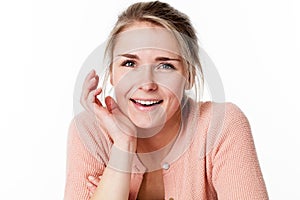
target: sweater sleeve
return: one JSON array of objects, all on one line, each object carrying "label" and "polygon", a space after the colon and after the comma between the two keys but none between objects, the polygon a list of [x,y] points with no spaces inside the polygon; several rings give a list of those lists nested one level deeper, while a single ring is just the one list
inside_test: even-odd
[{"label": "sweater sleeve", "polygon": [[238,107],[230,103],[226,103],[225,115],[222,132],[212,152],[212,163],[213,167],[212,172],[212,181],[218,197],[218,199],[223,200],[243,199],[244,200],[267,200],[268,196],[265,184],[263,178],[255,148],[253,139],[249,123],[246,117]]},{"label": "sweater sleeve", "polygon": [[70,125],[69,130],[68,136],[67,151],[66,178],[64,198],[66,200],[89,200],[89,191],[86,185],[87,181],[87,178],[89,175],[98,176],[102,175],[105,165],[94,157],[88,150],[80,138],[76,125],[75,120],[73,120]]}]

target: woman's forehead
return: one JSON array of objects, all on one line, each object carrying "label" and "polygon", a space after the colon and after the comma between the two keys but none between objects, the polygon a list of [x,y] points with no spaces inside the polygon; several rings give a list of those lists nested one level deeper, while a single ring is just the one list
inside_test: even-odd
[{"label": "woman's forehead", "polygon": [[129,27],[124,31],[118,34],[116,38],[113,53],[114,56],[125,54],[143,49],[150,49],[154,50],[154,49],[172,53],[177,55],[181,55],[178,42],[172,32],[162,27],[153,25],[151,26],[143,24],[137,24]]}]

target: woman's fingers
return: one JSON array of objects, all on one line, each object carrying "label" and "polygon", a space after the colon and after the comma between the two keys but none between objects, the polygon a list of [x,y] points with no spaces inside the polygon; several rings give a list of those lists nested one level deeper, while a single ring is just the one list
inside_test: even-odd
[{"label": "woman's fingers", "polygon": [[81,99],[80,100],[81,104],[87,111],[94,112],[93,107],[95,106],[92,104],[96,103],[98,106],[102,106],[102,105],[100,101],[97,97],[102,91],[101,87],[97,89],[98,84],[99,80],[99,77],[93,69],[87,76],[85,79],[82,89]]},{"label": "woman's fingers", "polygon": [[95,70],[93,70],[87,74],[83,83],[83,88],[87,88],[87,87],[90,83],[90,81],[94,79],[97,74],[96,74]]},{"label": "woman's fingers", "polygon": [[87,181],[87,186],[90,191],[94,192],[94,191],[97,187],[97,185],[92,184],[94,183],[88,182]]},{"label": "woman's fingers", "polygon": [[98,177],[90,176],[89,175],[88,179],[93,185],[98,186],[98,185],[100,181],[101,176]]},{"label": "woman's fingers", "polygon": [[94,69],[92,69],[87,75],[84,81],[85,82],[90,79],[92,78],[90,77],[93,77],[96,73]]},{"label": "woman's fingers", "polygon": [[111,113],[115,113],[116,109],[118,109],[118,105],[117,104],[112,97],[108,96],[105,98],[105,103],[109,112]]},{"label": "woman's fingers", "polygon": [[90,198],[94,193],[99,184],[101,177],[101,176],[98,177],[90,176],[88,178],[87,186],[89,190],[89,192]]},{"label": "woman's fingers", "polygon": [[85,110],[94,115],[101,131],[107,134],[114,142],[118,143],[119,140],[124,141],[128,141],[128,139],[132,140],[131,137],[136,135],[136,128],[129,119],[126,115],[124,115],[119,107],[112,97],[109,96],[105,98],[105,102],[106,106],[102,105],[97,96],[101,94],[102,90],[101,88],[97,88],[99,81],[99,77],[93,69],[86,77],[83,85],[81,97],[80,101]]},{"label": "woman's fingers", "polygon": [[100,76],[96,75],[94,77],[89,80],[86,86],[89,91],[96,89],[97,85],[98,85],[99,77]]},{"label": "woman's fingers", "polygon": [[99,81],[99,77],[96,73],[95,70],[92,70],[86,77],[84,81],[84,83],[82,89],[81,99],[80,100],[82,105],[85,107],[85,101],[87,100],[90,93],[97,88]]},{"label": "woman's fingers", "polygon": [[91,183],[89,182],[88,181],[87,185],[89,192],[89,196],[92,197],[95,192],[95,191],[97,187]]},{"label": "woman's fingers", "polygon": [[91,91],[88,96],[86,100],[84,100],[85,107],[89,112],[90,110],[93,114],[97,113],[95,112],[100,109],[102,111],[104,109],[101,102],[100,101],[97,97],[102,91],[101,87],[100,89],[99,87],[98,89]]},{"label": "woman's fingers", "polygon": [[98,88],[93,91],[94,99],[94,103],[98,104],[96,105],[102,106],[102,105],[100,101],[97,97],[97,96],[101,94],[102,90],[102,88]]},{"label": "woman's fingers", "polygon": [[96,103],[100,106],[102,106],[102,104],[99,105],[100,101],[99,102],[95,101],[98,100],[97,96],[103,91],[101,90],[103,89],[100,88],[96,89],[90,92],[87,97],[86,102],[90,104],[92,103]]},{"label": "woman's fingers", "polygon": [[[115,138],[113,139],[120,138],[124,138],[119,140],[129,139],[128,137],[132,138],[131,139],[136,137],[136,128],[135,126],[127,116],[123,114],[115,100],[112,97],[108,96],[105,99],[105,104],[107,105],[107,109],[110,114],[111,114],[111,118],[110,119],[115,126],[116,129],[110,133],[111,137]],[[123,135],[119,133],[122,133],[126,135],[121,136]],[[117,132],[117,136],[116,134]]]}]

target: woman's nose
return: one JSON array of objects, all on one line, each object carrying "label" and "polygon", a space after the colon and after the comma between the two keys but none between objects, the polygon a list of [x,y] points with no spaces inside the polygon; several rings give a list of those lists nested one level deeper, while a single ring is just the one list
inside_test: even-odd
[{"label": "woman's nose", "polygon": [[149,82],[147,83],[143,83],[139,88],[139,89],[149,92],[149,91],[153,91],[157,90],[158,86],[157,83],[153,82]]},{"label": "woman's nose", "polygon": [[140,75],[142,76],[140,77],[139,77],[141,81],[140,82],[141,86],[140,84],[139,89],[141,89],[147,91],[153,91],[157,90],[158,86],[158,85],[154,79],[153,68],[154,67],[148,66],[144,66],[142,71]]}]

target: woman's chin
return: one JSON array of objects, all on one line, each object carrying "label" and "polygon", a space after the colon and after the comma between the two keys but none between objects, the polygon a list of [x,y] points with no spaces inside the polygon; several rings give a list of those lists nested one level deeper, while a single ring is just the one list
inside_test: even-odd
[{"label": "woman's chin", "polygon": [[163,126],[166,122],[166,114],[164,109],[160,108],[161,109],[157,109],[154,111],[150,112],[141,112],[134,110],[129,110],[128,115],[128,116],[133,123],[139,128],[145,129],[149,129]]},{"label": "woman's chin", "polygon": [[132,120],[133,124],[134,123],[137,128],[142,129],[151,129],[159,127],[161,127],[165,124],[163,123],[159,123],[152,120],[136,119],[138,120]]},{"label": "woman's chin", "polygon": [[162,123],[163,121],[159,123],[152,120],[147,119],[149,120],[138,118],[140,119],[131,119],[133,123],[134,123],[137,128],[137,134],[138,138],[148,138],[153,136],[160,132],[164,126],[165,123]]}]

